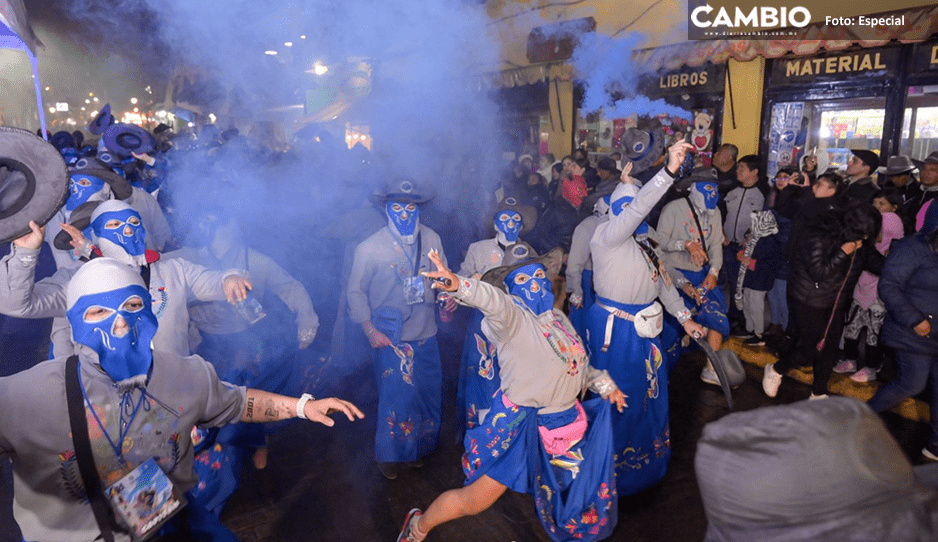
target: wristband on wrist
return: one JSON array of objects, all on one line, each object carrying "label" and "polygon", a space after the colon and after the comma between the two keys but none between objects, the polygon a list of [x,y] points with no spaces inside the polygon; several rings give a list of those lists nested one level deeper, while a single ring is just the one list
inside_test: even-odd
[{"label": "wristband on wrist", "polygon": [[296,411],[297,417],[305,420],[308,419],[304,412],[306,403],[311,400],[316,400],[311,394],[305,393],[298,399],[296,406]]}]

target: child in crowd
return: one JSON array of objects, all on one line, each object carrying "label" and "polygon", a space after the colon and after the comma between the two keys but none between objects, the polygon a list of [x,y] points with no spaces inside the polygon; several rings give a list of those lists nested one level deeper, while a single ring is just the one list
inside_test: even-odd
[{"label": "child in crowd", "polygon": [[767,292],[774,286],[776,270],[782,265],[783,244],[778,238],[778,226],[773,211],[751,212],[751,229],[747,235],[745,248],[736,255],[741,265],[739,281],[741,288],[738,287],[735,296],[737,305],[741,304],[746,326],[747,336],[743,343],[750,346],[760,346],[765,344],[763,336],[766,330],[765,313]]},{"label": "child in crowd", "polygon": [[[864,270],[854,290],[852,305],[848,312],[848,322],[844,330],[844,358],[834,368],[835,373],[853,373],[850,378],[858,383],[874,381],[883,361],[883,348],[879,343],[879,337],[885,314],[885,307],[877,292],[879,277]],[[874,195],[873,204],[882,215],[882,231],[875,247],[881,254],[886,255],[893,240],[903,237],[903,222],[896,212],[902,202],[901,196],[895,188],[885,188]],[[865,328],[865,343],[864,356],[860,355],[860,339]]]}]

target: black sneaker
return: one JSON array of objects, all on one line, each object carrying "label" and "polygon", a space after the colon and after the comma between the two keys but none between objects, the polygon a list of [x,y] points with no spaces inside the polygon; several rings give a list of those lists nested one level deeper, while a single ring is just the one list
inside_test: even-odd
[{"label": "black sneaker", "polygon": [[765,341],[762,336],[753,334],[745,339],[742,343],[748,346],[761,346],[765,345]]}]

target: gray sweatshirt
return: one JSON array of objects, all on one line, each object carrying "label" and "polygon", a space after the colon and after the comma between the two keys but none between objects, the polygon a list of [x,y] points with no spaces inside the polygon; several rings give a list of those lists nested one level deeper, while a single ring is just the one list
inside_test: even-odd
[{"label": "gray sweatshirt", "polygon": [[[424,293],[424,302],[412,305],[406,305],[403,281],[413,275],[414,260],[407,255],[416,250],[416,243],[405,247],[392,234],[386,226],[369,237],[356,247],[347,293],[350,319],[359,325],[370,320],[374,309],[388,307],[399,309],[403,316],[401,339],[405,341],[420,341],[436,335],[437,329],[435,314],[435,290],[430,288],[430,280],[423,277]],[[430,228],[420,225],[421,247],[417,273],[436,269],[426,255],[431,248],[439,252],[445,264],[446,260],[439,236]]]},{"label": "gray sweatshirt", "polygon": [[[683,278],[679,270],[701,271],[702,267],[693,264],[685,245],[689,241],[700,241],[700,236],[697,231],[697,224],[686,199],[679,199],[666,204],[660,216],[655,237],[664,260],[675,281],[680,284]],[[717,276],[723,264],[723,236],[722,221],[719,209],[707,210],[694,207],[703,232],[710,266],[709,273]]]},{"label": "gray sweatshirt", "polygon": [[590,244],[594,267],[594,285],[597,295],[624,304],[649,304],[660,297],[665,309],[683,323],[689,318],[689,313],[674,286],[663,279],[633,237],[633,233],[656,203],[673,183],[673,179],[663,167],[651,180],[642,187],[631,204],[618,215],[610,215],[609,220],[598,225]]},{"label": "gray sweatshirt", "polygon": [[[460,287],[453,295],[461,303],[479,309],[484,315],[481,327],[486,336],[497,348],[502,392],[516,405],[539,408],[542,413],[559,412],[572,407],[578,396],[588,387],[604,396],[617,388],[607,372],[596,369],[591,366],[583,344],[567,317],[558,308],[536,315],[518,299],[489,284],[476,279],[459,277]],[[565,346],[566,353],[563,358],[550,342]]]}]

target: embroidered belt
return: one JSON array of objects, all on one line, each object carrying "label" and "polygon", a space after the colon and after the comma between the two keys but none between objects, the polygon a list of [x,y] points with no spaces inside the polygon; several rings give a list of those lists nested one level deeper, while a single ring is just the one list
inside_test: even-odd
[{"label": "embroidered belt", "polygon": [[594,304],[610,313],[607,319],[604,334],[604,341],[601,350],[602,352],[606,352],[610,346],[614,320],[617,317],[629,321],[634,321],[634,315],[620,309],[609,306],[595,300]]}]

